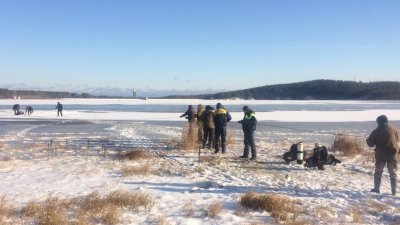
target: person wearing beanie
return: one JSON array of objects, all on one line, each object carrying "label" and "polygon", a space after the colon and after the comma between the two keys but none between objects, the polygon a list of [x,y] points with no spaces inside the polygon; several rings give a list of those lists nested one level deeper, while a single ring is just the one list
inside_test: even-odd
[{"label": "person wearing beanie", "polygon": [[228,111],[223,107],[221,103],[217,103],[216,108],[217,108],[215,112],[214,112],[215,132],[215,149],[214,153],[218,153],[221,146],[222,154],[226,153],[226,138],[227,134],[226,129],[227,122],[229,122],[232,118]]},{"label": "person wearing beanie", "polygon": [[244,116],[242,120],[238,121],[238,122],[242,124],[242,128],[244,135],[244,150],[243,155],[238,158],[243,158],[247,159],[249,156],[249,148],[251,148],[251,159],[249,160],[256,160],[257,155],[256,152],[256,148],[254,138],[254,132],[256,128],[257,121],[255,116],[255,112],[248,107],[249,106],[244,106],[243,108]]},{"label": "person wearing beanie", "polygon": [[376,129],[373,130],[369,136],[366,141],[369,147],[375,147],[375,164],[374,183],[374,187],[370,192],[380,193],[380,187],[383,170],[386,164],[389,172],[390,176],[391,189],[392,195],[396,195],[397,179],[396,169],[397,167],[397,154],[399,149],[398,145],[399,139],[399,134],[398,129],[393,126],[389,125],[388,118],[384,115],[380,115],[376,120],[378,125]]}]

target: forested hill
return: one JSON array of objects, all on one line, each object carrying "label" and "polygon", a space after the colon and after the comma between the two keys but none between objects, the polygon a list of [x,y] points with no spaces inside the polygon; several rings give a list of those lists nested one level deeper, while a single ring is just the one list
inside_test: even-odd
[{"label": "forested hill", "polygon": [[17,98],[19,97],[23,99],[37,99],[50,98],[48,99],[57,98],[83,98],[94,97],[90,95],[85,93],[80,94],[67,92],[44,91],[23,90],[12,90],[1,88],[0,89],[0,98],[4,99]]},{"label": "forested hill", "polygon": [[287,100],[366,100],[400,100],[400,82],[371,82],[367,83],[351,81],[331,80],[314,80],[302,82],[285,84],[270,85],[248,89],[211,94],[191,96],[168,96],[171,97],[178,97],[208,99],[227,99],[231,98],[250,99],[269,99],[274,100],[278,99]]}]

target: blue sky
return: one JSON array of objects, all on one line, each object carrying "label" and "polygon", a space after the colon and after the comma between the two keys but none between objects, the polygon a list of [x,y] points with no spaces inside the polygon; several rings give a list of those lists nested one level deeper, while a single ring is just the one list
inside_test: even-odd
[{"label": "blue sky", "polygon": [[18,87],[71,90],[119,89],[190,90],[235,90],[271,84],[286,83],[317,79],[330,79],[372,81],[399,81],[400,63],[400,1],[336,0],[244,0],[240,1],[204,0],[175,0],[82,1],[0,0],[0,87],[13,88]]}]

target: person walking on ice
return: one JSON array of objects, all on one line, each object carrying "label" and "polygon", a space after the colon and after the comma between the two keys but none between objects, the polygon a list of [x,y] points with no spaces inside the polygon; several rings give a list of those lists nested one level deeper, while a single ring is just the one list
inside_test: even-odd
[{"label": "person walking on ice", "polygon": [[375,147],[375,164],[374,183],[374,187],[370,192],[380,193],[380,187],[383,170],[386,164],[389,172],[390,178],[391,189],[392,195],[396,195],[397,181],[397,176],[396,172],[397,166],[397,157],[399,137],[399,131],[395,127],[388,124],[388,118],[384,115],[380,115],[376,120],[378,124],[378,127],[372,131],[370,135],[366,141],[369,147]]},{"label": "person walking on ice", "polygon": [[57,105],[55,109],[57,109],[57,116],[61,116],[59,115],[63,116],[62,112],[63,110],[63,105],[59,102],[57,102]]}]

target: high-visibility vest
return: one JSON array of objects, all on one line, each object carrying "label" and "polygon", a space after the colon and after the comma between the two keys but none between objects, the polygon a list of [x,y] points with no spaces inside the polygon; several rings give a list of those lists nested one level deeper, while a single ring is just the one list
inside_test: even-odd
[{"label": "high-visibility vest", "polygon": [[255,113],[252,113],[248,115],[246,114],[245,113],[244,119],[249,120],[253,118],[257,118],[255,117]]}]

